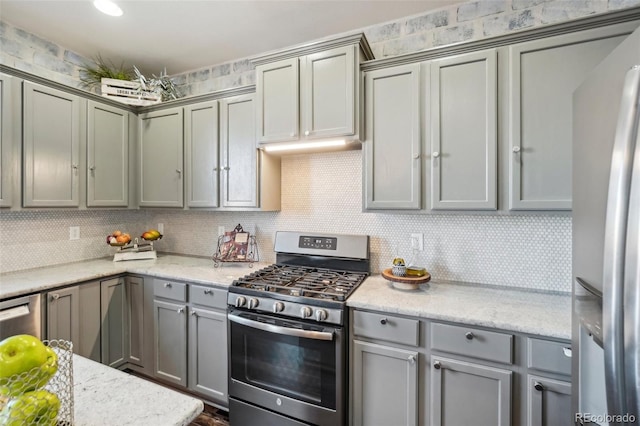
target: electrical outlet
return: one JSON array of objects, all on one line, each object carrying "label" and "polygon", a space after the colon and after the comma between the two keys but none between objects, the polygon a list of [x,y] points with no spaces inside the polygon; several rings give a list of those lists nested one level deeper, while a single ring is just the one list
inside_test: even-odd
[{"label": "electrical outlet", "polygon": [[421,233],[412,233],[410,237],[411,245],[411,249],[413,250],[422,251],[424,250],[423,241],[423,234]]},{"label": "electrical outlet", "polygon": [[162,223],[158,223],[157,227],[157,231],[161,234],[164,234],[164,224]]},{"label": "electrical outlet", "polygon": [[69,240],[79,240],[80,238],[80,228],[77,226],[72,226],[70,227],[69,228]]},{"label": "electrical outlet", "polygon": [[220,236],[224,235],[225,230],[224,226],[218,226],[218,236]]}]

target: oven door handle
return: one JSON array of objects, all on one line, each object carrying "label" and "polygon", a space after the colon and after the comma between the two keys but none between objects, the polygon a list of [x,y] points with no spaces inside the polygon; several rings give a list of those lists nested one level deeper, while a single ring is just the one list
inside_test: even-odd
[{"label": "oven door handle", "polygon": [[297,329],[259,322],[255,321],[232,314],[228,314],[228,319],[233,322],[257,329],[278,334],[291,336],[311,339],[329,341],[333,340],[334,334],[333,332],[323,332]]}]

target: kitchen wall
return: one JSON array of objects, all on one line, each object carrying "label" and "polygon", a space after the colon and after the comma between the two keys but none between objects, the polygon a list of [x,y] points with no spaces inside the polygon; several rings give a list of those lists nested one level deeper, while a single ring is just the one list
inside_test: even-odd
[{"label": "kitchen wall", "polygon": [[[410,232],[423,232],[425,237],[425,250],[415,256],[414,263],[426,266],[437,280],[451,280],[566,292],[570,291],[571,218],[558,216],[432,215],[389,213],[362,213],[361,208],[361,151],[285,157],[283,161],[282,195],[282,211],[273,213],[244,213],[170,210],[72,210],[0,212],[0,273],[112,255],[114,249],[106,245],[105,236],[117,228],[137,235],[160,222],[165,225],[165,237],[156,244],[160,251],[209,256],[214,252],[218,224],[230,229],[239,223],[257,236],[261,261],[274,262],[273,237],[275,230],[283,229],[345,233],[362,233],[371,235],[372,271],[376,272],[387,266],[395,254],[409,260],[414,257],[407,242]],[[392,56],[430,47],[491,36],[603,12],[640,5],[640,0],[547,1],[539,0],[505,0],[473,2],[423,15],[411,17],[363,29],[377,57]],[[67,49],[0,21],[0,63],[72,86],[78,83],[78,68],[86,59]],[[188,94],[197,94],[254,83],[254,76],[247,59],[240,60],[175,76]],[[81,238],[72,242],[68,239],[68,226],[81,226]]]}]

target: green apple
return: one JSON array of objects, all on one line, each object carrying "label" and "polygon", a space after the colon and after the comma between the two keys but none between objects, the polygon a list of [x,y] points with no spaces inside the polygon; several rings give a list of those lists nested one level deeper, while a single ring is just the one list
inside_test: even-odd
[{"label": "green apple", "polygon": [[36,337],[24,334],[9,337],[0,342],[0,394],[14,396],[44,386],[57,371],[57,355],[53,350],[45,345]]},{"label": "green apple", "polygon": [[0,424],[6,426],[42,425],[47,426],[55,426],[57,422],[57,417],[60,407],[60,400],[55,394],[44,390],[39,390],[26,393],[10,400],[0,413]]}]

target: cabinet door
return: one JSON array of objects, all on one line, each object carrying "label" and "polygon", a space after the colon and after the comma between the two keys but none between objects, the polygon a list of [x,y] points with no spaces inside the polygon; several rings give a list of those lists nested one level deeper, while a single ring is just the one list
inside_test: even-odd
[{"label": "cabinet door", "polygon": [[127,327],[127,308],[126,303],[125,278],[115,278],[101,282],[101,287],[102,347],[102,363],[111,367],[117,367],[125,363],[127,350],[126,346],[125,331]]},{"label": "cabinet door", "polygon": [[25,207],[78,207],[79,201],[80,117],[80,97],[54,89],[24,81],[23,92],[24,119],[23,130],[23,174],[23,202]]},{"label": "cabinet door", "polygon": [[418,370],[417,366],[418,352],[408,351],[366,342],[354,341],[353,368],[353,424],[368,426],[407,425],[417,425],[418,417]]},{"label": "cabinet door", "polygon": [[257,141],[263,143],[289,141],[299,139],[299,58],[293,58],[268,64],[256,66],[256,129]]},{"label": "cabinet door", "polygon": [[87,133],[87,206],[124,207],[128,206],[129,170],[129,115],[128,111],[92,101],[88,101]]},{"label": "cabinet door", "polygon": [[420,64],[412,64],[368,72],[365,76],[365,98],[366,140],[363,146],[365,182],[364,199],[365,209],[420,209],[421,173],[420,148],[421,144],[420,121]]},{"label": "cabinet door", "polygon": [[79,296],[79,337],[78,341],[74,341],[74,348],[76,353],[97,362],[101,362],[102,357],[101,350],[102,346],[101,331],[101,284],[99,280],[94,282],[84,283],[78,286]]},{"label": "cabinet door", "polygon": [[506,370],[433,356],[431,372],[431,426],[484,425],[511,426],[511,388],[512,372]]},{"label": "cabinet door", "polygon": [[80,348],[80,322],[79,299],[79,287],[73,287],[52,291],[47,294],[47,337],[49,340],[56,339],[71,341],[74,346],[74,352],[77,353]]},{"label": "cabinet door", "polygon": [[0,207],[9,207],[12,205],[14,174],[14,156],[13,154],[15,141],[14,128],[14,117],[19,114],[18,107],[14,102],[13,92],[14,78],[0,73]]},{"label": "cabinet door", "polygon": [[126,277],[126,306],[128,323],[127,342],[127,361],[141,367],[145,367],[145,347],[144,343],[145,333],[145,324],[144,279],[140,277]]},{"label": "cabinet door", "polygon": [[497,210],[497,57],[495,49],[432,61],[431,66],[431,118],[430,122],[431,136],[431,209],[442,209],[469,210]]},{"label": "cabinet door", "polygon": [[185,309],[185,305],[172,303],[158,300],[154,300],[154,332],[155,376],[161,379],[180,386],[186,386],[187,382],[187,321]]},{"label": "cabinet door", "polygon": [[528,375],[528,426],[569,426],[574,424],[571,406],[571,384],[567,382]]},{"label": "cabinet door", "polygon": [[139,162],[140,166],[139,185],[140,207],[183,207],[183,112],[181,107],[170,109],[143,114],[140,118]]},{"label": "cabinet door", "polygon": [[221,110],[221,127],[222,159],[223,168],[222,179],[223,187],[222,192],[223,198],[222,207],[258,207],[257,180],[257,160],[258,154],[255,141],[255,134],[254,95],[244,95],[226,99],[220,102]]},{"label": "cabinet door", "polygon": [[509,206],[510,210],[571,210],[572,170],[572,100],[573,92],[589,72],[600,62],[625,38],[628,33],[614,33],[606,28],[584,33],[578,33],[548,38],[515,45],[509,48],[510,68],[509,82],[510,88],[510,105],[509,178],[510,185]]},{"label": "cabinet door", "polygon": [[303,138],[318,138],[354,135],[356,130],[356,110],[355,105],[356,87],[355,58],[356,46],[347,46],[317,53],[306,56],[301,61],[301,106],[302,126]]},{"label": "cabinet door", "polygon": [[186,170],[186,202],[188,207],[218,207],[218,193],[219,183],[218,178],[219,174],[218,169],[218,101],[213,101],[185,107],[185,138]]},{"label": "cabinet door", "polygon": [[228,365],[227,360],[227,321],[226,312],[222,312],[191,307],[189,321],[188,351],[189,357],[188,370],[188,379],[189,389],[206,396],[213,401],[228,405],[227,380]]}]

